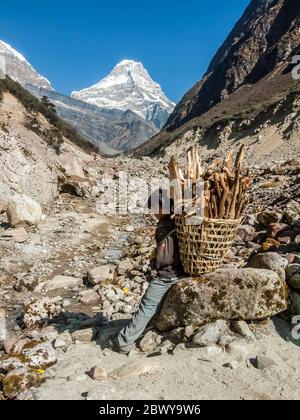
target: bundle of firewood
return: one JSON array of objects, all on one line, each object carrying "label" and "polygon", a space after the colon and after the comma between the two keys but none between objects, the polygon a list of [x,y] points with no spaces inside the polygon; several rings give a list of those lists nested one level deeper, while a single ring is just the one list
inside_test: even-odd
[{"label": "bundle of firewood", "polygon": [[248,202],[248,191],[251,183],[249,173],[244,168],[244,160],[245,156],[244,147],[239,150],[235,162],[231,151],[223,161],[219,160],[214,162],[206,170],[202,167],[197,149],[193,148],[188,152],[186,165],[182,170],[178,161],[173,157],[170,163],[170,180],[171,184],[170,193],[175,203],[175,214],[182,214],[188,217],[196,215],[213,219],[225,219],[236,220],[241,218]]}]

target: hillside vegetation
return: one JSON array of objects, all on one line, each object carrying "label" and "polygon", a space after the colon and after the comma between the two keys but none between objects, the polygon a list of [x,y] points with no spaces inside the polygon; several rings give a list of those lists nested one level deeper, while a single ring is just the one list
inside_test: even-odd
[{"label": "hillside vegetation", "polygon": [[[61,119],[57,114],[54,109],[38,99],[31,94],[18,83],[14,81],[8,76],[4,79],[0,79],[0,102],[2,102],[4,92],[8,92],[21,102],[28,112],[32,113],[36,112],[42,114],[52,126],[56,128],[59,132],[54,133],[57,138],[61,135],[67,138],[85,151],[96,151],[96,147],[88,140],[78,134],[75,129]],[[34,125],[31,128],[36,132]]]}]

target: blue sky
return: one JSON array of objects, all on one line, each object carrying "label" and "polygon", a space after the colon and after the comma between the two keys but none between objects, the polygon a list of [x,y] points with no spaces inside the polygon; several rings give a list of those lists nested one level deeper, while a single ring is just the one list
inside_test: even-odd
[{"label": "blue sky", "polygon": [[0,25],[0,38],[24,54],[39,72],[50,80],[56,90],[65,94],[87,87],[103,78],[118,62],[125,58],[142,61],[154,79],[161,84],[167,95],[174,101],[178,101],[186,91],[198,81],[206,70],[210,60],[248,4],[250,0],[172,0],[122,0],[107,1],[99,0],[25,0],[10,0],[1,4]]}]

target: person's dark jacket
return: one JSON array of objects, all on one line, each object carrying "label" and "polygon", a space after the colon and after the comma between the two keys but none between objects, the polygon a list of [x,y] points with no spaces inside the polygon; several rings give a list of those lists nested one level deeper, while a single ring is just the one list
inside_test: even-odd
[{"label": "person's dark jacket", "polygon": [[184,275],[184,272],[180,257],[179,250],[178,241],[176,231],[175,222],[170,217],[166,217],[159,222],[156,232],[157,251],[156,258],[156,270],[159,277],[164,278],[175,278]]}]

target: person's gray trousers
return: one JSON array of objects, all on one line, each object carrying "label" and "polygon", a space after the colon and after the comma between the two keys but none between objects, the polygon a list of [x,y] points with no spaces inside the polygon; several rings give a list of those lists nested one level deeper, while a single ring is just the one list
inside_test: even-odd
[{"label": "person's gray trousers", "polygon": [[176,284],[181,278],[174,278],[170,279],[157,277],[152,280],[146,293],[142,300],[141,304],[138,311],[135,315],[130,323],[120,333],[117,338],[117,342],[122,350],[130,350],[138,339],[141,337],[151,320],[159,313],[165,297],[172,286]]}]

